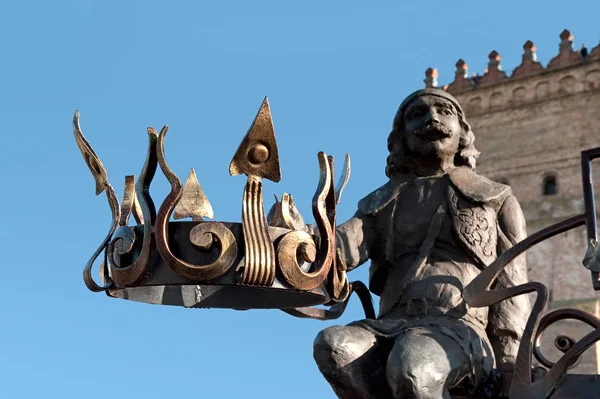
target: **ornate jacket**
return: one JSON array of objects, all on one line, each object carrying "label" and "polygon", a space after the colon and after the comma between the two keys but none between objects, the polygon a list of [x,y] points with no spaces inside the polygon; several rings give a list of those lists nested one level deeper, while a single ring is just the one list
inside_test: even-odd
[{"label": "ornate jacket", "polygon": [[[453,232],[456,240],[477,266],[483,269],[496,259],[498,255],[526,237],[525,222],[520,206],[508,186],[494,182],[465,167],[457,167],[448,173],[450,183],[446,194],[447,208],[451,216]],[[393,217],[398,196],[411,180],[409,176],[397,176],[360,201],[356,215],[338,228],[338,245],[345,256],[349,270],[371,259],[369,285],[372,292],[380,296],[387,278],[388,272],[393,265]],[[490,307],[486,332],[494,350],[498,368],[510,368],[514,362],[525,325],[530,312],[529,301],[526,296],[518,296]],[[492,289],[518,285],[527,282],[527,276],[525,256],[521,255],[505,268]]]}]

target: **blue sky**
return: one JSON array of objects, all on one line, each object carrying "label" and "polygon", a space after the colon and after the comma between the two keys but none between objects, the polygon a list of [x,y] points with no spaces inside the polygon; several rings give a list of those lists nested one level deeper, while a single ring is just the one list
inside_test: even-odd
[{"label": "blue sky", "polygon": [[[110,181],[121,196],[125,174],[139,174],[146,153],[146,126],[170,125],[166,148],[169,165],[183,180],[193,166],[219,220],[240,221],[244,177],[229,177],[228,165],[265,95],[269,96],[281,160],[282,182],[265,182],[266,207],[270,206],[273,193],[292,192],[304,217],[311,220],[310,203],[318,178],[317,152],[322,150],[341,160],[346,152],[352,155],[353,172],[338,211],[339,222],[353,215],[358,200],[385,182],[386,139],[396,107],[407,94],[421,87],[426,67],[439,67],[441,84],[452,81],[456,59],[464,58],[474,72],[484,72],[490,50],[501,52],[504,69],[510,71],[519,64],[523,45],[530,38],[538,47],[538,59],[545,64],[558,52],[559,34],[566,27],[574,33],[576,49],[584,42],[591,48],[599,42],[598,1],[544,2],[496,2],[436,1],[420,2],[286,1],[4,1],[0,3],[0,114],[3,133],[0,161],[3,191],[0,206],[4,211],[0,238],[2,272],[0,342],[0,397],[5,398],[213,398],[331,398],[335,397],[312,361],[312,341],[319,330],[335,323],[344,324],[363,316],[357,299],[353,299],[343,317],[334,323],[297,319],[277,311],[196,310],[131,303],[88,292],[81,278],[82,268],[109,228],[110,215],[105,196],[94,197],[94,182],[73,140],[71,121],[75,109],[80,110],[83,130],[107,169]],[[159,203],[168,191],[166,180],[158,173],[151,192]],[[367,280],[367,265],[351,274],[351,279]]]}]

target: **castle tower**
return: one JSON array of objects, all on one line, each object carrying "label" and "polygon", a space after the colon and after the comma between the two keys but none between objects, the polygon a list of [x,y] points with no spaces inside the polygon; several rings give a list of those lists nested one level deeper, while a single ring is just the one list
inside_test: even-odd
[{"label": "castle tower", "polygon": [[[509,184],[522,206],[527,222],[527,229],[530,234],[542,228],[583,212],[583,197],[580,160],[580,151],[600,146],[600,44],[590,51],[573,49],[573,35],[567,29],[560,34],[559,52],[545,67],[536,60],[536,46],[530,41],[525,42],[521,64],[509,74],[501,70],[501,55],[496,51],[490,52],[488,67],[483,75],[468,76],[468,66],[462,59],[457,62],[454,81],[442,88],[455,96],[462,105],[476,137],[475,143],[481,154],[477,168],[478,172],[496,181]],[[527,256],[530,280],[543,282],[550,291],[550,307],[578,306],[598,315],[600,293],[593,292],[590,273],[581,264],[588,245],[585,228],[579,228],[544,242],[529,250]],[[600,373],[600,356],[590,348],[580,365],[573,371],[581,373]],[[600,205],[600,162],[596,162],[594,169],[596,200]],[[429,68],[426,73],[426,87],[433,87],[438,70]],[[577,326],[571,333],[578,339],[588,328]]]}]

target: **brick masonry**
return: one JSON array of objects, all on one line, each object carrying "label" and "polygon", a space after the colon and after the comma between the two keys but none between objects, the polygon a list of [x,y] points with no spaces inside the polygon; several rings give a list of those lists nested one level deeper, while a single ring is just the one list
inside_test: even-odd
[{"label": "brick masonry", "polygon": [[[585,56],[572,48],[573,35],[565,29],[560,36],[559,54],[544,67],[536,60],[534,43],[525,42],[522,62],[510,76],[500,68],[500,56],[496,51],[490,52],[488,68],[483,76],[468,77],[468,67],[465,61],[458,60],[455,80],[443,88],[454,95],[462,105],[476,137],[475,143],[481,154],[478,165],[478,172],[494,180],[509,184],[522,206],[526,219],[529,234],[567,218],[583,212],[580,151],[600,146],[600,44]],[[598,295],[592,288],[590,272],[581,265],[587,246],[585,228],[579,228],[541,243],[527,252],[529,279],[544,283],[550,290],[550,309],[566,305],[584,308],[598,315]],[[599,373],[597,348],[589,348],[581,363],[573,372]],[[590,328],[573,322],[559,326],[578,338]],[[544,180],[548,177],[555,177],[557,193],[553,195],[543,195]],[[594,180],[597,204],[600,204],[600,162],[596,162]],[[437,70],[428,68],[425,81],[427,87],[436,87]],[[550,331],[543,347],[550,351],[554,337]]]}]

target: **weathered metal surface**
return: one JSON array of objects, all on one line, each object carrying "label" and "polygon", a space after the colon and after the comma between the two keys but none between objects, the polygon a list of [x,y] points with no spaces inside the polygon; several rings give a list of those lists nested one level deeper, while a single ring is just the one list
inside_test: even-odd
[{"label": "weathered metal surface", "polygon": [[[302,231],[292,231],[283,237],[278,247],[277,258],[284,280],[294,288],[301,290],[312,289],[322,284],[327,276],[332,265],[335,248],[335,219],[331,219],[335,214],[335,204],[328,203],[327,199],[331,197],[332,191],[332,166],[324,153],[320,152],[318,156],[320,173],[319,185],[313,199],[313,212],[320,235],[320,245],[318,250],[309,234]],[[313,272],[304,272],[296,260],[298,251],[304,262],[317,262]]]},{"label": "weathered metal surface", "polygon": [[[150,186],[156,171],[157,166],[156,145],[158,135],[154,129],[148,128],[147,130],[149,142],[146,160],[136,185],[136,196],[142,214],[143,226],[143,233],[141,250],[137,256],[130,258],[130,262],[123,262],[118,265],[114,263],[112,255],[107,257],[111,266],[110,270],[112,278],[115,284],[119,286],[130,286],[135,284],[139,280],[148,272],[148,268],[156,251],[153,240],[153,227],[156,221],[156,212],[154,204],[149,192]],[[120,236],[117,231],[113,237],[109,246],[109,253],[115,251],[122,255],[127,254],[135,243],[136,237],[129,235]]]},{"label": "weathered metal surface", "polygon": [[127,226],[131,215],[133,216],[137,224],[143,224],[143,216],[142,211],[138,202],[135,190],[135,177],[132,175],[130,175],[125,177],[124,193],[123,200],[121,206],[119,226]]},{"label": "weathered metal surface", "polygon": [[214,219],[214,211],[207,197],[201,187],[195,173],[194,169],[191,169],[187,180],[183,187],[183,190],[180,198],[175,208],[173,216],[176,220],[189,217],[193,220],[201,221],[205,218]]},{"label": "weathered metal surface", "polygon": [[[165,156],[164,145],[165,137],[168,129],[166,125],[158,136],[156,153],[158,163],[163,173],[171,185],[171,190],[159,209],[156,221],[155,234],[156,246],[163,260],[178,274],[189,279],[209,282],[219,277],[225,273],[232,267],[237,256],[237,245],[235,235],[220,222],[208,223],[200,223],[190,231],[189,239],[192,244],[204,251],[210,251],[213,246],[218,246],[219,256],[214,260],[205,264],[197,264],[185,261],[179,258],[172,252],[169,242],[169,220],[177,204],[181,199],[184,193],[184,189],[179,179],[168,166]],[[193,216],[201,217],[207,214],[206,204],[209,200],[203,198],[198,183],[194,195],[194,200],[201,198],[202,202],[197,204],[199,208],[189,208],[191,204],[187,204],[189,213]]]},{"label": "weathered metal surface", "polygon": [[[238,309],[295,307],[312,306],[326,303],[329,298],[323,286],[312,290],[300,291],[291,289],[285,282],[276,278],[270,287],[240,286],[236,276],[236,267],[244,263],[243,238],[243,228],[241,223],[202,221],[177,221],[168,223],[167,230],[168,247],[172,253],[177,254],[179,261],[192,265],[209,265],[219,258],[221,250],[219,246],[215,244],[205,249],[199,248],[197,240],[190,239],[198,229],[213,232],[222,228],[234,237],[233,241],[237,249],[232,265],[223,273],[209,280],[200,277],[194,272],[182,273],[180,269],[171,267],[172,258],[161,255],[155,257],[151,265],[151,272],[142,278],[132,287],[113,286],[108,292],[113,297],[158,304],[192,307],[200,307],[231,308]],[[121,236],[131,236],[134,243],[126,253],[109,252],[117,264],[127,261],[129,257],[134,257],[141,251],[143,231],[143,226],[120,227],[117,232]],[[268,227],[271,240],[276,241],[290,231],[286,229]]]},{"label": "weathered metal surface", "polygon": [[[153,128],[147,128],[149,140],[147,157],[136,184],[133,176],[126,176],[123,201],[120,205],[102,164],[81,132],[77,112],[74,119],[76,142],[95,180],[97,194],[106,191],[113,216],[110,232],[84,269],[84,282],[92,291],[106,291],[110,296],[133,300],[192,307],[269,308],[294,308],[325,304],[345,299],[349,292],[344,270],[338,270],[333,280],[332,267],[335,263],[335,203],[348,179],[348,166],[336,190],[333,185],[333,159],[319,153],[320,179],[313,205],[319,228],[319,239],[308,233],[303,223],[295,226],[297,215],[291,196],[284,195],[285,209],[280,209],[281,223],[290,222],[287,229],[267,226],[264,211],[261,178],[268,178],[278,182],[280,178],[278,155],[268,103],[265,99],[254,122],[235,155],[230,167],[231,174],[248,173],[243,202],[242,223],[206,221],[214,218],[213,210],[192,169],[184,186],[167,164],[164,145],[168,127],[164,126],[159,133]],[[170,184],[170,191],[157,210],[148,190],[158,166]],[[103,251],[105,255],[100,267],[102,285],[95,284],[91,276],[92,265]],[[302,266],[297,263],[297,246],[304,248]],[[193,222],[169,222],[172,215],[177,219],[191,218]],[[300,243],[292,240],[297,234],[302,234]],[[128,226],[132,214],[137,225]],[[283,260],[278,264],[276,254]],[[294,231],[299,225],[303,231]]]},{"label": "weathered metal surface", "polygon": [[261,178],[266,178],[274,182],[279,182],[281,178],[278,151],[275,137],[273,124],[268,100],[266,96],[250,128],[238,148],[229,166],[229,171],[232,176],[240,174],[244,174]]},{"label": "weathered metal surface", "polygon": [[235,154],[230,164],[229,170],[231,175],[246,174],[248,178],[244,191],[242,214],[242,222],[244,227],[245,257],[245,264],[238,268],[239,281],[245,285],[269,286],[273,283],[275,276],[275,250],[267,232],[267,225],[264,210],[262,190],[262,177],[277,182],[281,179],[281,175],[277,149],[270,109],[267,98],[265,98],[254,121]]},{"label": "weathered metal surface", "polygon": [[584,197],[588,240],[588,248],[583,260],[583,265],[591,271],[592,282],[594,290],[600,290],[600,254],[598,242],[598,231],[592,174],[592,161],[600,157],[600,147],[582,152],[581,156],[583,192]]},{"label": "weathered metal surface", "polygon": [[[113,282],[109,275],[106,265],[107,261],[105,250],[119,224],[120,216],[119,202],[115,192],[111,185],[109,184],[106,171],[102,163],[85,138],[80,127],[79,118],[79,111],[76,111],[73,119],[75,140],[83,156],[85,161],[93,176],[96,184],[96,195],[106,192],[107,197],[112,215],[112,222],[109,232],[98,248],[94,253],[84,268],[83,276],[85,284],[91,291],[98,292],[103,291],[112,286]],[[94,280],[92,276],[92,268],[95,261],[104,252],[104,258],[102,263],[101,278],[103,285],[99,286]]]}]

